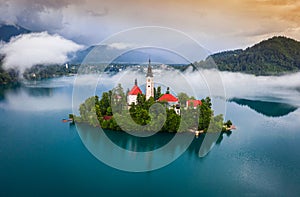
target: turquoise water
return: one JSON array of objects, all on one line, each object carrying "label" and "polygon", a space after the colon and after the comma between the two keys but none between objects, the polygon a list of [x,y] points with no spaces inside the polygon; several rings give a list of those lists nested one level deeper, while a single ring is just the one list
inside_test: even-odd
[{"label": "turquoise water", "polygon": [[[255,100],[249,105],[228,102],[226,117],[231,119],[238,128],[229,135],[223,134],[208,154],[204,157],[199,157],[199,152],[204,136],[195,139],[184,154],[170,164],[160,169],[142,173],[134,173],[121,171],[110,167],[95,158],[87,149],[81,140],[80,136],[91,136],[96,129],[81,125],[79,130],[74,126],[61,122],[71,111],[72,85],[66,85],[65,81],[50,80],[42,83],[32,84],[23,87],[1,90],[0,101],[0,196],[131,196],[201,196],[300,196],[300,134],[299,130],[300,110],[294,108],[291,112],[278,116],[270,116],[257,112],[257,106],[274,108],[274,105],[263,105],[258,101],[255,109],[250,108],[255,104]],[[121,147],[129,149],[136,146],[138,151],[145,151],[154,149],[161,146],[174,136],[166,134],[158,134],[150,138],[153,143],[119,132],[105,131],[106,135],[114,142]],[[109,146],[103,145],[103,151],[113,153]],[[275,105],[277,113],[283,105]]]}]

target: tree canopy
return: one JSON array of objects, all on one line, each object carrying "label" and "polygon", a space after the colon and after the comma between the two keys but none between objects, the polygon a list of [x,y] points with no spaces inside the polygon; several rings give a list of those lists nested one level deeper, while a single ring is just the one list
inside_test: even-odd
[{"label": "tree canopy", "polygon": [[[95,96],[88,98],[85,102],[81,104],[79,109],[80,117],[75,117],[77,122],[86,122],[93,126],[100,126],[104,129],[115,130],[122,130],[122,128],[133,130],[137,129],[136,125],[144,126],[147,125],[151,125],[142,129],[151,131],[157,126],[150,124],[161,123],[162,127],[159,128],[161,132],[181,132],[193,130],[203,130],[206,132],[217,132],[223,130],[223,115],[214,116],[212,108],[211,98],[207,97],[201,100],[202,104],[195,109],[182,106],[180,115],[176,113],[173,107],[168,106],[166,102],[157,102],[152,96],[147,101],[144,94],[137,94],[137,104],[133,103],[129,107],[126,103],[126,95],[124,94],[122,86],[120,84],[115,88],[107,92],[103,92],[101,98]],[[165,113],[162,113],[159,108],[151,108],[155,103],[160,103],[165,110]],[[179,98],[185,101],[191,98],[186,93],[180,93]],[[118,125],[116,120],[120,121],[121,125]],[[231,121],[226,123],[226,125],[231,124]]]},{"label": "tree canopy", "polygon": [[257,44],[244,50],[240,49],[239,50],[227,51],[214,54],[204,61],[196,62],[196,66],[205,68],[213,60],[216,64],[219,70],[223,71],[238,72],[259,75],[278,75],[287,73],[292,72],[299,71],[300,67],[300,42],[286,37],[281,36],[275,37],[263,41]]}]

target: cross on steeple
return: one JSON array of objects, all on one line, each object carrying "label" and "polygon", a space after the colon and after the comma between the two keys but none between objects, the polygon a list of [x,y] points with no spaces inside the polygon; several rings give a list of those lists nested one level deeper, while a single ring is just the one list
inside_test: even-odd
[{"label": "cross on steeple", "polygon": [[153,75],[151,65],[151,61],[149,57],[149,61],[147,73],[146,77],[153,77]]}]

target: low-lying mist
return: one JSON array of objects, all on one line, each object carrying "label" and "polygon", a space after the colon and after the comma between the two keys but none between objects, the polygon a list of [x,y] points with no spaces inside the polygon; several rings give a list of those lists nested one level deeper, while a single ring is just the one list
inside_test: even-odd
[{"label": "low-lying mist", "polygon": [[[300,90],[300,72],[281,76],[256,76],[247,74],[227,72],[222,72],[215,70],[205,70],[180,72],[174,69],[169,69],[167,70],[154,70],[154,78],[155,86],[162,86],[163,92],[166,90],[166,87],[170,87],[172,93],[176,95],[181,92],[185,92],[191,96],[195,96],[197,98],[202,98],[206,96],[217,97],[226,99],[237,98],[246,98],[251,99],[279,101],[283,100],[286,102],[299,106]],[[96,82],[98,83],[97,90],[100,91],[104,88],[106,90],[113,88],[119,83],[121,83],[125,91],[132,88],[135,79],[138,79],[138,84],[144,92],[145,78],[145,73],[131,70],[127,70],[112,76],[105,74],[95,76],[91,75],[78,75],[78,77],[82,79],[75,81],[79,85],[92,85]],[[206,83],[209,79],[210,83]],[[223,91],[219,89],[223,87]],[[215,80],[215,83],[210,82]],[[218,88],[214,87],[215,84]]]},{"label": "low-lying mist", "polygon": [[[199,99],[209,96],[225,101],[234,98],[243,98],[253,100],[271,101],[278,102],[287,103],[297,107],[300,107],[300,73],[296,73],[283,76],[269,76],[259,77],[252,75],[238,73],[222,72],[214,70],[203,70],[194,72],[190,70],[183,72],[172,69],[167,69],[163,70],[153,70],[155,86],[161,86],[163,94],[168,86],[174,96],[181,92],[185,92],[189,95]],[[103,91],[107,91],[121,83],[124,91],[132,88],[135,79],[138,79],[138,84],[143,92],[145,88],[145,72],[130,70],[126,70],[114,75],[104,74],[98,75],[80,75],[73,77],[64,77],[48,80],[29,82],[24,82],[24,88],[20,89],[18,94],[13,91],[8,91],[5,95],[5,100],[0,101],[0,108],[32,110],[33,111],[60,109],[71,109],[71,103],[73,103],[73,109],[78,109],[79,105],[87,98],[96,94],[101,96]],[[212,76],[209,80],[213,81],[218,74],[220,81],[217,82],[217,88],[209,87],[205,80],[209,77]],[[80,91],[79,97],[74,96],[74,91],[77,87]],[[39,94],[39,89],[47,89],[48,94]],[[218,89],[223,87],[223,91]]]},{"label": "low-lying mist", "polygon": [[[243,98],[253,100],[270,101],[289,104],[296,107],[300,106],[299,98],[300,94],[299,88],[300,86],[300,73],[282,76],[269,76],[259,77],[252,75],[238,73],[222,72],[215,70],[206,70],[192,71],[191,69],[184,72],[170,68],[165,69],[153,69],[155,87],[161,86],[163,94],[169,86],[171,94],[177,95],[182,92],[186,93],[190,96],[200,99],[210,96],[212,99],[215,114],[226,114],[226,101],[235,98]],[[79,106],[87,98],[94,95],[101,96],[103,91],[107,91],[115,87],[120,83],[122,86],[125,92],[133,87],[136,78],[139,86],[144,93],[146,84],[145,72],[129,69],[113,75],[109,75],[104,73],[100,75],[78,75],[74,82],[73,101],[73,110],[78,111]]]}]

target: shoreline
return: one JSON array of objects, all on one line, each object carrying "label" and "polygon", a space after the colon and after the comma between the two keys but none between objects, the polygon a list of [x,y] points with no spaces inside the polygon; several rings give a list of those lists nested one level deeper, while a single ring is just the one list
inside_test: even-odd
[{"label": "shoreline", "polygon": [[[191,129],[187,131],[177,132],[179,131],[174,131],[170,132],[166,131],[159,131],[155,132],[151,131],[138,131],[136,132],[141,132],[150,133],[151,132],[155,134],[156,133],[166,133],[173,134],[182,133],[180,134],[187,133],[191,133],[195,135],[195,136],[199,136],[200,134],[215,133],[219,133],[217,132],[224,133],[237,129],[235,128],[237,127],[233,125],[229,128],[226,128],[225,132],[224,130],[219,131],[209,132],[202,130],[193,130]],[[90,124],[89,123],[84,121],[85,122],[79,122],[75,120],[74,119],[74,123],[70,122],[70,124],[82,124],[95,128],[99,128],[103,130],[111,131],[115,132],[115,131],[119,132],[123,132],[127,133],[126,131],[122,130],[121,130],[103,129],[100,125],[94,126]]]}]

